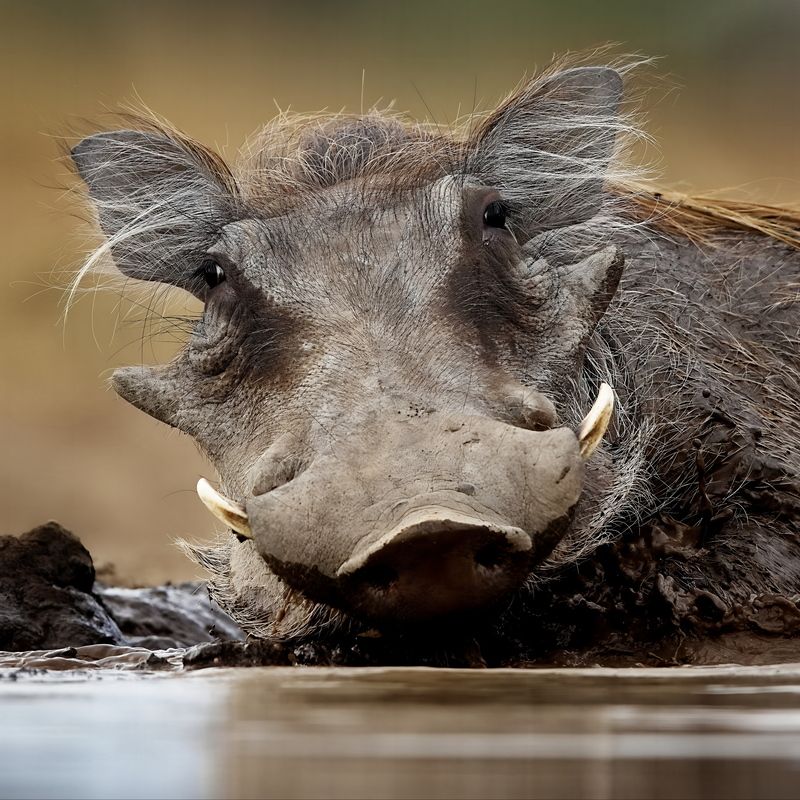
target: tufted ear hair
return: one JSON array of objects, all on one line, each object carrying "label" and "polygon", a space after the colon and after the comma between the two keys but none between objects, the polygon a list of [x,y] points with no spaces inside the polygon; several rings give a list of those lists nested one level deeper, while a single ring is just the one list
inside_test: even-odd
[{"label": "tufted ear hair", "polygon": [[535,79],[514,94],[486,119],[474,133],[468,145],[471,151],[468,170],[485,184],[496,186],[503,195],[515,217],[515,231],[525,239],[547,230],[583,222],[595,215],[603,203],[603,185],[609,165],[615,153],[618,133],[628,128],[617,114],[624,90],[620,73],[609,67],[579,67]]},{"label": "tufted ear hair", "polygon": [[222,227],[235,217],[237,192],[233,176],[220,157],[198,144],[177,134],[127,130],[90,135],[72,149],[71,156],[78,173],[85,183],[114,261],[123,274],[136,279],[160,281],[191,290],[194,274],[205,251],[218,235]]}]

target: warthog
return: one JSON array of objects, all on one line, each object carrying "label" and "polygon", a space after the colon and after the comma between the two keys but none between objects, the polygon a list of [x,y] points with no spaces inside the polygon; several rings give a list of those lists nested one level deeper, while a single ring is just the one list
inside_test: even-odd
[{"label": "warthog", "polygon": [[519,653],[667,638],[698,632],[752,629],[788,633],[800,627],[795,596],[800,588],[800,350],[798,219],[787,211],[674,199],[637,187],[619,152],[635,129],[621,109],[625,68],[581,66],[547,71],[524,85],[491,113],[447,134],[376,110],[359,116],[283,117],[267,128],[235,170],[213,152],[164,125],[138,120],[136,129],[89,135],[71,151],[107,239],[102,248],[126,277],[181,287],[204,302],[204,312],[184,350],[168,366],[119,368],[112,385],[132,405],[193,437],[220,472],[220,493],[201,480],[199,495],[229,529],[215,545],[186,547],[211,572],[210,593],[246,631],[258,637],[320,637],[338,633],[466,630],[525,643]]}]

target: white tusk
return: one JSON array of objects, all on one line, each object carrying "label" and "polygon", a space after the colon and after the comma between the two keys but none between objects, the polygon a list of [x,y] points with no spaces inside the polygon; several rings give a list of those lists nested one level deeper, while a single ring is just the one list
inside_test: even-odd
[{"label": "white tusk", "polygon": [[577,431],[581,456],[586,460],[591,456],[604,436],[612,415],[614,407],[614,391],[607,383],[601,383],[597,398],[592,407],[580,424]]},{"label": "white tusk", "polygon": [[201,478],[197,484],[196,490],[200,499],[213,515],[241,536],[249,539],[253,538],[246,511],[242,506],[225,497],[215,490],[205,478]]}]

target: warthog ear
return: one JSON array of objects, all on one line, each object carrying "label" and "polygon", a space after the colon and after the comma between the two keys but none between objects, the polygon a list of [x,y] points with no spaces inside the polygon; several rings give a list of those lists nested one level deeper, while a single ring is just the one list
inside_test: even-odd
[{"label": "warthog ear", "polygon": [[236,190],[233,178],[225,164],[216,154],[181,136],[131,130],[93,134],[82,141],[70,151],[76,169],[86,184],[115,263],[122,273],[133,278],[159,281],[190,289],[202,254],[218,235],[221,228],[233,218]]},{"label": "warthog ear", "polygon": [[547,230],[585,221],[596,214],[603,200],[603,184],[609,164],[615,153],[617,134],[627,128],[617,115],[623,89],[620,73],[608,67],[580,67],[535,79],[513,95],[482,123],[469,142],[472,152],[468,170],[483,182],[499,189],[516,217],[516,232],[527,238]]}]

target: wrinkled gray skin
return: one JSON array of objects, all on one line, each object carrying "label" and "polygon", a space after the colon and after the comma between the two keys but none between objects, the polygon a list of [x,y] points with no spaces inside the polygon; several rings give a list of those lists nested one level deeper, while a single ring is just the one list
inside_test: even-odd
[{"label": "wrinkled gray skin", "polygon": [[[395,146],[396,123],[377,119],[343,123],[302,141],[306,186],[260,205],[206,157],[164,133],[124,131],[88,137],[72,151],[120,270],[132,277],[179,285],[205,301],[205,312],[182,355],[164,368],[125,368],[114,374],[114,388],[132,404],[193,437],[218,469],[223,493],[246,506],[254,540],[227,535],[219,547],[198,556],[215,574],[215,596],[247,630],[260,635],[306,635],[328,621],[392,627],[480,612],[499,614],[511,597],[634,524],[697,499],[696,442],[707,440],[713,404],[726,403],[736,431],[758,431],[736,447],[766,448],[772,459],[770,486],[789,486],[779,508],[758,516],[729,491],[723,496],[733,509],[718,538],[735,573],[746,558],[750,584],[725,591],[785,590],[799,579],[794,487],[798,451],[793,427],[768,409],[779,395],[797,419],[797,306],[776,304],[775,291],[797,279],[797,256],[775,244],[730,242],[710,252],[619,221],[601,179],[613,153],[622,81],[610,68],[586,68],[560,73],[517,93],[459,150],[405,181],[354,162]],[[615,386],[621,411],[598,453],[584,465],[573,430],[603,379]],[[485,210],[498,200],[508,208],[505,228],[486,222]],[[338,176],[326,154],[350,146]],[[202,279],[212,263],[226,279],[210,287]],[[548,120],[556,114],[561,124],[548,141]],[[732,491],[746,483],[749,461]]]}]

